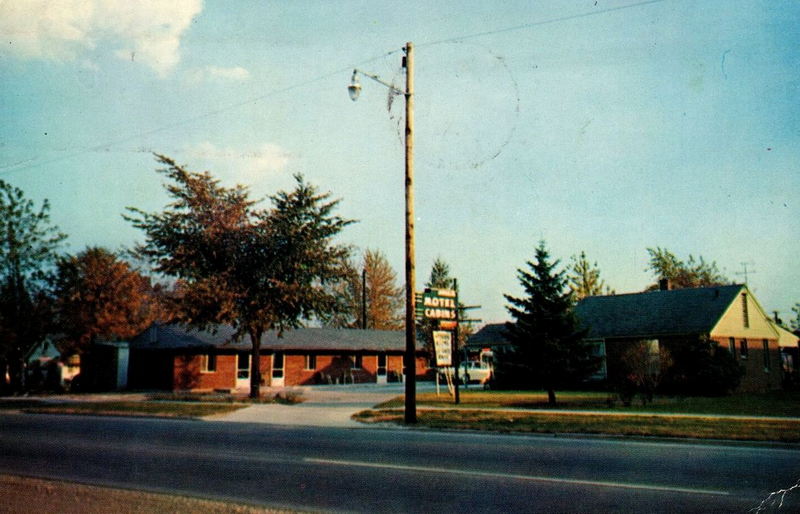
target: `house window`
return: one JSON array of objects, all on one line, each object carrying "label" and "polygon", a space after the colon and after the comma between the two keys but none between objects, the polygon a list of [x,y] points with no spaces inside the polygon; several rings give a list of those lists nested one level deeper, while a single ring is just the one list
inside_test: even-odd
[{"label": "house window", "polygon": [[729,341],[728,349],[732,357],[736,358],[736,353],[735,338],[731,337],[730,336]]},{"label": "house window", "polygon": [[769,353],[769,345],[767,339],[763,339],[762,342],[764,367],[765,371],[769,371],[771,369],[771,365]]},{"label": "house window", "polygon": [[202,354],[201,357],[201,372],[206,373],[212,373],[216,372],[216,354]]},{"label": "house window", "polygon": [[305,356],[305,369],[308,370],[315,370],[317,366],[316,357],[318,357],[314,354],[308,354],[306,355]]},{"label": "house window", "polygon": [[748,357],[748,343],[747,339],[742,339],[740,342],[740,355],[742,359],[747,359]]},{"label": "house window", "polygon": [[744,292],[741,295],[742,302],[742,306],[743,324],[745,328],[749,328],[749,318],[748,307],[747,296]]},{"label": "house window", "polygon": [[363,357],[361,354],[354,354],[356,355],[351,355],[350,358],[352,362],[352,369],[362,369]]}]

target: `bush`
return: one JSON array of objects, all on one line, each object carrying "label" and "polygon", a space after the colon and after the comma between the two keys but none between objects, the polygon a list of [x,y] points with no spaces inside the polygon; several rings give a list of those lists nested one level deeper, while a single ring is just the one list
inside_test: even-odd
[{"label": "bush", "polygon": [[739,386],[744,371],[737,361],[725,348],[719,347],[717,343],[706,338],[693,339],[670,342],[670,350],[675,364],[666,374],[662,384],[661,390],[672,394],[712,396],[721,396],[729,394]]}]

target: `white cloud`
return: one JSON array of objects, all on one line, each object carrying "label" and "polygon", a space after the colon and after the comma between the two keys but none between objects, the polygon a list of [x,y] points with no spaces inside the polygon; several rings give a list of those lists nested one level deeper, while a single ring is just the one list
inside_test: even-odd
[{"label": "white cloud", "polygon": [[289,153],[281,147],[272,143],[266,143],[255,149],[249,149],[221,148],[207,141],[189,148],[182,153],[189,168],[195,170],[206,167],[216,176],[229,185],[236,183],[248,186],[256,184],[269,177],[286,169],[291,157]]},{"label": "white cloud", "polygon": [[85,60],[92,51],[109,49],[109,53],[147,65],[162,76],[171,70],[180,60],[179,47],[181,38],[195,16],[202,11],[202,0],[138,0],[134,2],[123,0],[14,0],[0,2],[0,32],[3,36],[0,54],[25,59],[47,59],[65,62],[77,59]]},{"label": "white cloud", "polygon": [[206,80],[233,81],[239,82],[249,80],[250,74],[248,70],[242,67],[228,67],[208,66],[203,68],[196,68],[189,71],[187,75],[189,82],[196,83],[202,82]]}]

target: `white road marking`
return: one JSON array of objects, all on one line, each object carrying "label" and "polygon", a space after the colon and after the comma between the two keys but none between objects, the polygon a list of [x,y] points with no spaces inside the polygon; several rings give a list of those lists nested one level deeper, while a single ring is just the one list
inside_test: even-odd
[{"label": "white road marking", "polygon": [[469,476],[508,479],[552,483],[640,490],[726,496],[730,494],[729,492],[716,490],[655,485],[574,479],[492,472],[463,470],[433,467],[404,465],[330,459],[304,458],[306,462],[328,465],[336,465],[421,472],[444,473]]}]

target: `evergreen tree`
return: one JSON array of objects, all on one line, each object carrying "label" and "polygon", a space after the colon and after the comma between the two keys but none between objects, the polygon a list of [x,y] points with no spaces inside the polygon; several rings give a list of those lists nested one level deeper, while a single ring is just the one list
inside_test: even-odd
[{"label": "evergreen tree", "polygon": [[433,263],[430,276],[424,287],[442,289],[453,289],[455,284],[455,279],[451,277],[449,265],[441,258],[437,257]]},{"label": "evergreen tree", "polygon": [[519,268],[518,277],[525,294],[522,298],[504,295],[509,304],[507,308],[515,322],[506,324],[507,338],[515,350],[509,358],[514,362],[503,362],[498,372],[498,380],[530,387],[543,387],[548,393],[548,401],[553,406],[556,402],[555,388],[575,384],[597,370],[598,360],[592,356],[591,347],[583,341],[587,331],[580,329],[573,311],[573,296],[567,288],[563,271],[555,271],[559,261],[551,262],[545,243],[541,241],[535,252],[535,262],[527,261],[528,271]]}]

